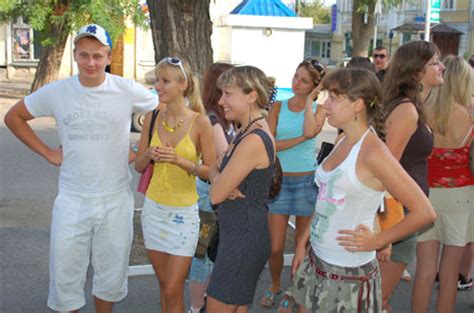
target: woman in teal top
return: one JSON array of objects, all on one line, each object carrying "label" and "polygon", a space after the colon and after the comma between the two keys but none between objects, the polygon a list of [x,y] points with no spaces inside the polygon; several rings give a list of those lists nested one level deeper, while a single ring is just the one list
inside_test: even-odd
[{"label": "woman in teal top", "polygon": [[319,85],[326,72],[322,64],[315,59],[307,59],[298,65],[292,80],[293,97],[283,102],[276,102],[269,111],[267,118],[269,126],[275,137],[276,148],[283,172],[282,186],[279,195],[269,203],[269,223],[272,249],[272,253],[269,260],[272,284],[263,296],[260,303],[265,307],[272,307],[275,303],[275,296],[281,294],[281,284],[280,279],[283,266],[283,253],[288,222],[290,215],[296,215],[296,224],[295,241],[298,242],[310,222],[311,217],[314,210],[318,190],[314,180],[314,173],[317,165],[315,152],[316,136],[321,130],[325,120],[325,113],[323,108],[315,103],[320,89]]}]

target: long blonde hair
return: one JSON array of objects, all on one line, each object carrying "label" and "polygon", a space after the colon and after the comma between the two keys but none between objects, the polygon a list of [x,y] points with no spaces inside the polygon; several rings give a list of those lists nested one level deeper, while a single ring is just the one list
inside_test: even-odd
[{"label": "long blonde hair", "polygon": [[[200,89],[199,82],[198,78],[194,75],[188,62],[182,58],[172,57],[174,58],[164,57],[158,64],[155,69],[156,76],[159,76],[160,72],[164,70],[168,71],[173,74],[177,81],[183,82],[187,81],[187,87],[183,95],[188,101],[187,105],[189,109],[199,113],[204,114],[205,110],[202,99]],[[179,65],[168,61],[169,59],[173,59],[173,61],[177,61],[181,62],[181,68]]]},{"label": "long blonde hair", "polygon": [[445,58],[443,62],[446,68],[444,75],[444,83],[440,86],[433,88],[426,102],[428,121],[434,132],[445,135],[447,130],[449,118],[456,104],[460,105],[468,109],[471,102],[471,97],[474,91],[474,75],[470,66],[462,57],[451,55]]}]

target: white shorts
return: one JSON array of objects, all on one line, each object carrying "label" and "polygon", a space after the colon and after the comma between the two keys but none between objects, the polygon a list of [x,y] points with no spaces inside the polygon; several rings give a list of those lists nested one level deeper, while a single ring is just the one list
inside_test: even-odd
[{"label": "white shorts", "polygon": [[197,204],[187,207],[174,207],[162,205],[150,199],[146,198],[145,199],[142,215],[142,224],[145,247],[149,250],[154,250],[164,252],[173,255],[194,257],[199,235],[199,213]]},{"label": "white shorts", "polygon": [[132,193],[128,190],[113,195],[109,195],[98,198],[86,198],[76,194],[60,191],[54,203],[51,229],[50,248],[50,281],[48,305],[54,311],[74,311],[85,305],[84,288],[88,267],[91,260],[94,271],[92,294],[96,297],[109,302],[116,302],[122,300],[127,294],[127,280],[130,250],[133,237],[133,217],[134,201]]},{"label": "white shorts", "polygon": [[430,193],[429,198],[437,215],[436,221],[419,231],[418,236],[418,242],[434,240],[446,245],[462,247],[469,243],[474,241],[474,185],[454,188],[430,188]]}]

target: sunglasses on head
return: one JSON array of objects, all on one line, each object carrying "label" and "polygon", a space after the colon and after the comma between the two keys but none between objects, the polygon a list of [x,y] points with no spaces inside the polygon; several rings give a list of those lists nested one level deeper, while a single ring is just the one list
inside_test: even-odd
[{"label": "sunglasses on head", "polygon": [[320,75],[320,80],[322,80],[326,73],[326,72],[323,65],[317,60],[315,59],[310,58],[303,61],[310,64],[318,71],[318,72]]},{"label": "sunglasses on head", "polygon": [[382,54],[375,54],[374,53],[373,58],[379,58],[383,59],[387,57],[386,55]]},{"label": "sunglasses on head", "polygon": [[179,67],[184,77],[187,82],[187,76],[184,69],[182,61],[178,58],[172,57],[165,57],[158,63],[166,62],[171,65]]}]

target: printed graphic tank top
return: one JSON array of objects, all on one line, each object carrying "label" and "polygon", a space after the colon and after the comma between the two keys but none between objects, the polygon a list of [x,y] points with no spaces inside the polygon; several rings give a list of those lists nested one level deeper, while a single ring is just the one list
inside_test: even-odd
[{"label": "printed graphic tank top", "polygon": [[324,161],[317,169],[315,175],[315,180],[319,187],[319,192],[317,200],[315,213],[311,221],[310,238],[312,249],[318,257],[331,264],[344,267],[356,267],[372,261],[376,255],[375,251],[367,252],[349,252],[342,247],[336,239],[340,230],[353,230],[360,224],[364,224],[373,229],[376,211],[383,202],[384,192],[374,190],[361,183],[356,174],[356,162],[362,143],[371,129],[370,127],[352,148],[347,157],[334,169],[326,172],[323,168]]}]

